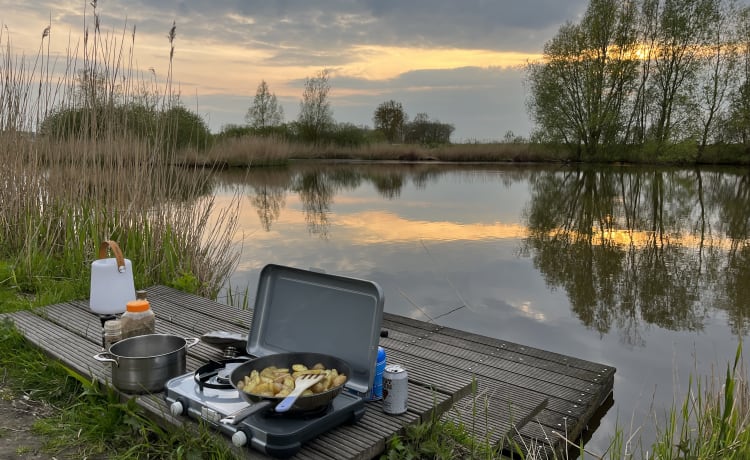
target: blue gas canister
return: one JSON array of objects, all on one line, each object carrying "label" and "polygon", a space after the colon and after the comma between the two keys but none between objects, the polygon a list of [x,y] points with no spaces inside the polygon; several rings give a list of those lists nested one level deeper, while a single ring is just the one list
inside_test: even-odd
[{"label": "blue gas canister", "polygon": [[383,375],[386,364],[386,353],[383,347],[379,346],[378,349],[377,360],[375,368],[375,373],[369,399],[373,401],[382,399],[383,395]]}]

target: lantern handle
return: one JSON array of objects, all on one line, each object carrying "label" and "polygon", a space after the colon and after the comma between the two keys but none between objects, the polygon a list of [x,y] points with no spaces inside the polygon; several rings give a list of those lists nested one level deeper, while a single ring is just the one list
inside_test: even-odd
[{"label": "lantern handle", "polygon": [[125,261],[124,257],[121,250],[119,246],[115,241],[111,240],[106,240],[101,242],[99,249],[98,258],[102,259],[106,258],[107,254],[107,248],[111,249],[116,259],[117,263],[118,270],[121,274],[126,270]]}]

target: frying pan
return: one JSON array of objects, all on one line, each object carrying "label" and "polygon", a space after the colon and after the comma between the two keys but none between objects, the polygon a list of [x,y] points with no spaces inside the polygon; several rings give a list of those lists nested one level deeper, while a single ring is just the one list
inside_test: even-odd
[{"label": "frying pan", "polygon": [[[250,406],[227,416],[220,422],[231,424],[237,424],[254,413],[267,408],[274,407],[282,401],[285,397],[268,397],[247,393],[237,388],[237,383],[241,381],[255,369],[259,372],[268,367],[273,366],[280,368],[291,368],[293,364],[303,364],[310,368],[319,362],[327,369],[337,369],[338,373],[351,377],[351,369],[347,362],[331,355],[309,352],[300,352],[298,353],[280,353],[249,360],[233,369],[230,375],[230,383],[238,392],[244,401],[248,402]],[[290,414],[310,412],[325,406],[341,392],[343,385],[316,394],[298,397],[293,405],[286,413]]]}]

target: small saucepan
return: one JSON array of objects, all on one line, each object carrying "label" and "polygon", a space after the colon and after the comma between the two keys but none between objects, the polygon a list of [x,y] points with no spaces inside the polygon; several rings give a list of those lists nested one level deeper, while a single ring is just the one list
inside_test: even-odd
[{"label": "small saucepan", "polygon": [[[310,368],[319,363],[327,369],[336,369],[341,374],[351,377],[351,368],[347,362],[333,356],[325,354],[308,352],[301,352],[297,353],[282,353],[249,360],[233,369],[230,375],[230,383],[250,406],[221,419],[221,423],[236,424],[258,411],[274,407],[280,403],[285,397],[266,397],[246,392],[238,388],[238,382],[243,381],[245,376],[249,375],[254,370],[260,372],[267,367],[274,366],[281,368],[291,368],[293,364],[302,364]],[[290,409],[285,413],[292,414],[297,414],[314,411],[322,408],[335,398],[342,390],[344,385],[338,386],[317,394],[298,397]]]}]

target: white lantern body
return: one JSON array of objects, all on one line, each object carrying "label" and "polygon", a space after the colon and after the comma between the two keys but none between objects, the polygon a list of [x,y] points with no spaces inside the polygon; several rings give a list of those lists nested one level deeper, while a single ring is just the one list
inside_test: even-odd
[{"label": "white lantern body", "polygon": [[[92,262],[91,269],[91,281],[89,302],[91,311],[100,315],[111,315],[126,312],[126,303],[136,298],[133,275],[132,262],[123,258],[118,247],[116,251],[118,258],[100,258]],[[106,242],[115,246],[114,242]]]}]

